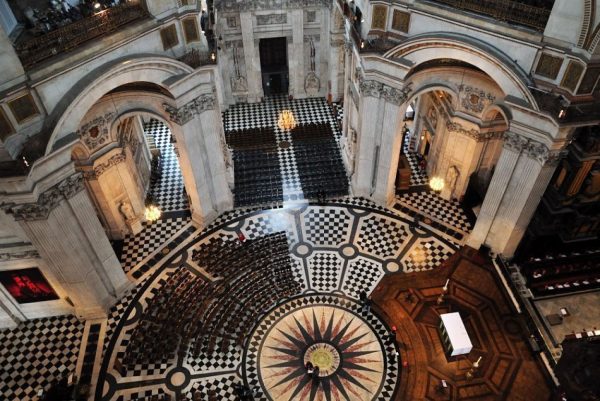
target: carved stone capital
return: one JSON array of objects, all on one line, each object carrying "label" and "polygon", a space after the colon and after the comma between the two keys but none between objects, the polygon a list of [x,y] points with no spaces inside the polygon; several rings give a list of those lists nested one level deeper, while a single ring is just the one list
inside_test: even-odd
[{"label": "carved stone capital", "polygon": [[378,98],[380,97],[383,86],[380,82],[373,80],[366,80],[361,76],[359,76],[359,90],[362,96],[367,97],[374,97]]},{"label": "carved stone capital", "polygon": [[171,120],[179,125],[183,125],[191,120],[195,116],[200,114],[205,111],[215,109],[216,105],[216,98],[214,94],[202,94],[197,98],[189,102],[180,108],[178,109],[166,103],[163,104],[164,108],[169,114]]},{"label": "carved stone capital", "polygon": [[527,139],[523,137],[518,134],[508,131],[504,132],[504,148],[517,152],[521,152],[524,148],[527,143]]},{"label": "carved stone capital", "polygon": [[567,156],[568,152],[567,150],[556,150],[552,151],[549,151],[545,162],[545,165],[552,166],[557,166],[561,160]]},{"label": "carved stone capital", "polygon": [[64,199],[69,199],[83,189],[83,177],[78,173],[69,177],[45,191],[38,198],[37,202],[20,204],[11,203],[7,203],[0,205],[7,214],[12,214],[16,220],[41,220],[46,219],[51,211]]},{"label": "carved stone capital", "polygon": [[381,91],[381,97],[388,102],[396,105],[400,105],[404,103],[407,99],[411,91],[410,86],[403,89],[399,89],[388,86],[384,84]]}]

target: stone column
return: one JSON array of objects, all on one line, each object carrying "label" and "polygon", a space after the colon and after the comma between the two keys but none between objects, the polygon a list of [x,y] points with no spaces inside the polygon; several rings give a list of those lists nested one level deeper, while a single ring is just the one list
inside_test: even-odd
[{"label": "stone column", "polygon": [[222,212],[233,207],[233,197],[228,185],[228,173],[226,163],[228,159],[224,139],[223,129],[215,96],[211,93],[202,95],[177,109],[165,103],[165,108],[170,115],[170,119],[178,125],[178,134],[177,140],[182,146],[178,147],[181,168],[187,192],[190,199],[190,206],[193,220],[199,224],[204,225]]},{"label": "stone column", "polygon": [[73,303],[77,314],[85,318],[94,318],[105,317],[108,309],[131,285],[124,273],[97,217],[96,212],[87,193],[84,189],[81,174],[75,174],[41,194],[36,203],[4,206],[5,210],[13,215],[23,228],[25,232]]},{"label": "stone column", "polygon": [[240,16],[242,36],[242,40],[244,49],[244,55],[246,70],[246,74],[248,86],[248,102],[257,102],[261,100],[264,95],[262,88],[262,83],[260,59],[254,39],[253,26],[253,18],[251,12],[241,12]]},{"label": "stone column", "polygon": [[502,203],[498,211],[497,217],[492,225],[486,241],[493,251],[508,258],[512,258],[524,234],[552,177],[561,156],[561,152],[549,152],[545,145],[535,142],[530,142],[522,154],[514,171],[513,178],[506,193],[506,198]]},{"label": "stone column", "polygon": [[292,44],[287,48],[291,47],[291,51],[288,51],[289,73],[290,88],[289,92],[296,98],[302,98],[306,97],[304,90],[305,67],[304,63],[305,59],[304,28],[304,12],[302,8],[291,10]]},{"label": "stone column", "polygon": [[495,218],[499,207],[512,176],[521,151],[527,140],[515,133],[509,132],[505,132],[505,138],[504,147],[495,168],[494,174],[490,183],[474,228],[467,241],[467,244],[472,247],[478,249],[485,241]]},{"label": "stone column", "polygon": [[507,132],[505,136],[504,148],[497,164],[480,213],[473,231],[469,237],[467,245],[477,248],[484,243],[495,252],[509,258],[512,257],[524,233],[554,172],[561,153],[556,151],[549,151],[546,145],[536,141],[526,139],[518,134]]},{"label": "stone column", "polygon": [[358,162],[352,185],[355,195],[369,197],[382,205],[386,205],[394,198],[394,184],[398,162],[401,143],[402,106],[407,98],[408,90],[397,89],[373,80],[365,80],[360,77],[359,84],[361,97],[360,104],[360,129],[358,143]]}]

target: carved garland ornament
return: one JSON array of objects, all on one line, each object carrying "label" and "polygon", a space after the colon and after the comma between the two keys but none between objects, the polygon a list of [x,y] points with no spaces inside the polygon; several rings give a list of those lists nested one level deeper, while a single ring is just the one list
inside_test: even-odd
[{"label": "carved garland ornament", "polygon": [[96,180],[105,172],[112,167],[118,165],[126,160],[126,156],[125,152],[119,153],[121,154],[114,155],[105,162],[95,167],[91,170],[86,171],[82,174],[86,180]]},{"label": "carved garland ornament", "polygon": [[258,10],[302,9],[314,7],[326,7],[330,9],[332,6],[333,1],[323,0],[215,0],[214,5],[216,9],[222,12],[234,11],[239,12]]},{"label": "carved garland ornament", "polygon": [[0,253],[0,261],[6,261],[20,259],[36,259],[40,257],[39,253],[35,250],[27,250],[29,251],[25,251],[10,253]]},{"label": "carved garland ornament", "polygon": [[35,203],[16,204],[14,203],[3,203],[0,207],[8,214],[12,214],[16,220],[42,220],[46,219],[51,211],[64,199],[68,199],[72,197],[83,189],[83,178],[81,174],[77,173],[69,177],[42,193]]},{"label": "carved garland ornament", "polygon": [[183,125],[191,120],[195,116],[200,114],[205,111],[215,109],[216,105],[216,99],[214,94],[203,94],[178,109],[166,103],[163,104],[164,108],[169,114],[171,120],[179,125]]},{"label": "carved garland ornament", "polygon": [[478,142],[494,139],[499,139],[504,136],[504,132],[501,131],[481,133],[478,129],[468,129],[464,128],[461,124],[451,121],[446,122],[446,127],[449,132],[455,132],[469,137],[476,140]]}]

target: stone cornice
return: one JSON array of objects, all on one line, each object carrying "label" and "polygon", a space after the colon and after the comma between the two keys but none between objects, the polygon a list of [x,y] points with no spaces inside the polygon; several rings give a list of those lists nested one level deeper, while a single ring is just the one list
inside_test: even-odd
[{"label": "stone cornice", "polygon": [[229,12],[233,11],[238,12],[242,12],[260,10],[302,9],[312,7],[325,7],[330,9],[333,2],[326,0],[217,0],[213,3],[216,9],[222,12]]},{"label": "stone cornice", "polygon": [[169,114],[171,120],[179,125],[183,125],[191,120],[195,116],[200,114],[205,111],[215,109],[217,101],[214,94],[203,94],[178,109],[166,103],[163,104],[164,108]]},{"label": "stone cornice", "polygon": [[42,220],[46,219],[52,210],[64,199],[68,199],[72,197],[83,189],[83,178],[81,174],[77,173],[65,179],[61,182],[48,189],[39,196],[37,202],[20,204],[10,203],[3,203],[0,207],[8,214],[12,214],[16,220]]}]

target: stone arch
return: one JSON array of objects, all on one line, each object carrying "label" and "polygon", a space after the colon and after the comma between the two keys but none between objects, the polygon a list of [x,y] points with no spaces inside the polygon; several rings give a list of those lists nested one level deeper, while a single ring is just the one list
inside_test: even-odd
[{"label": "stone arch", "polygon": [[407,77],[413,69],[426,62],[438,59],[451,59],[461,61],[472,65],[483,71],[492,78],[507,96],[511,96],[526,101],[533,109],[538,110],[537,104],[528,88],[532,83],[526,72],[514,61],[498,49],[474,38],[459,34],[427,34],[416,36],[388,51],[382,57],[394,61],[402,60],[404,64],[408,63],[412,65],[400,79]]},{"label": "stone arch", "polygon": [[170,58],[157,56],[143,56],[135,58],[122,59],[103,66],[89,73],[86,80],[82,78],[81,82],[91,82],[86,85],[74,85],[53,112],[56,122],[49,139],[46,149],[46,154],[50,153],[60,139],[76,131],[82,119],[92,106],[106,94],[116,88],[130,83],[143,81],[155,83],[163,87],[168,91],[168,86],[165,82],[178,76],[194,72],[192,68],[176,60]]}]

